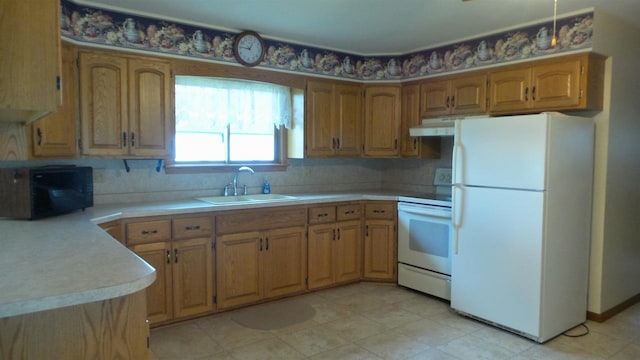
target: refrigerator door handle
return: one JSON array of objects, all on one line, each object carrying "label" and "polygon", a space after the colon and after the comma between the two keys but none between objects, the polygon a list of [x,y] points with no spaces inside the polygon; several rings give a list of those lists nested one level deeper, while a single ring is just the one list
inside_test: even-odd
[{"label": "refrigerator door handle", "polygon": [[463,196],[463,187],[457,184],[453,186],[452,201],[453,199],[452,208],[453,215],[452,218],[452,222],[454,234],[454,255],[457,255],[459,251],[459,239],[458,232],[462,224],[462,218]]},{"label": "refrigerator door handle", "polygon": [[455,130],[454,139],[453,154],[452,159],[453,163],[452,170],[452,184],[458,184],[462,182],[459,178],[459,174],[463,167],[463,160],[462,156],[463,151],[460,136],[461,126],[462,124],[460,119],[456,120],[455,119],[455,123],[454,132]]}]

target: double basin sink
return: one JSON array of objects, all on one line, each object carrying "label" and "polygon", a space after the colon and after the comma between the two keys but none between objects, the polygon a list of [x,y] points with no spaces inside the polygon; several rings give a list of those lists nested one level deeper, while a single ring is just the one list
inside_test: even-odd
[{"label": "double basin sink", "polygon": [[252,195],[230,196],[221,196],[205,197],[197,198],[197,200],[209,203],[216,205],[227,205],[246,204],[289,201],[298,199],[296,197],[287,195],[277,194],[254,194]]}]

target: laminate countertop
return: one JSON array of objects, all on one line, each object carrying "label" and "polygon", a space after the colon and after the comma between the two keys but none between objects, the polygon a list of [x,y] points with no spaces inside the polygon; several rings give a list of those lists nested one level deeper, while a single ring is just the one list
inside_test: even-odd
[{"label": "laminate countertop", "polygon": [[238,209],[298,205],[342,201],[375,200],[412,200],[420,203],[420,195],[412,194],[399,195],[387,192],[382,193],[351,194],[295,195],[295,199],[260,203],[216,205],[192,199],[177,201],[95,206],[87,210],[50,218],[31,221],[0,219],[0,318],[53,309],[119,297],[139,291],[151,285],[156,278],[155,269],[101,229],[97,224],[124,218],[179,214]]}]

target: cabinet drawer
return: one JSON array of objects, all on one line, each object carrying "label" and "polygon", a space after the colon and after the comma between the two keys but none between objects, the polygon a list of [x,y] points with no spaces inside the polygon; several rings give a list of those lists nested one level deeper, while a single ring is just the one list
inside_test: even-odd
[{"label": "cabinet drawer", "polygon": [[171,237],[171,223],[169,219],[163,220],[126,223],[126,239],[127,245],[147,243],[163,241],[170,241]]},{"label": "cabinet drawer", "polygon": [[336,219],[336,207],[332,205],[330,206],[324,206],[312,207],[308,209],[309,215],[309,223],[314,224],[330,222],[334,222]]},{"label": "cabinet drawer", "polygon": [[198,237],[209,237],[213,231],[213,222],[211,216],[201,216],[199,217],[173,218],[172,230],[173,239],[182,239]]},{"label": "cabinet drawer", "polygon": [[362,214],[361,205],[359,204],[346,204],[337,206],[337,221],[352,220],[359,220]]},{"label": "cabinet drawer", "polygon": [[270,209],[230,211],[216,216],[215,227],[217,234],[224,234],[255,231],[262,231],[279,228],[298,226],[304,226],[306,223],[306,209],[303,207],[295,207],[291,208],[276,208]]},{"label": "cabinet drawer", "polygon": [[372,203],[366,204],[365,215],[367,219],[394,219],[395,216],[396,206],[395,202],[382,202],[380,203]]}]

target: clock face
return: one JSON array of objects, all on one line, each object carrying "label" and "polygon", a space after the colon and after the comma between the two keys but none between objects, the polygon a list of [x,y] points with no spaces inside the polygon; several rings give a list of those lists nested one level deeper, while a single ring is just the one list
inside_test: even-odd
[{"label": "clock face", "polygon": [[264,47],[261,38],[256,34],[252,32],[239,34],[234,47],[236,58],[241,63],[248,66],[255,66],[261,62],[264,52]]}]

